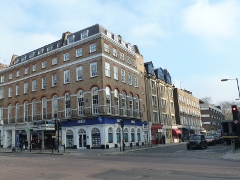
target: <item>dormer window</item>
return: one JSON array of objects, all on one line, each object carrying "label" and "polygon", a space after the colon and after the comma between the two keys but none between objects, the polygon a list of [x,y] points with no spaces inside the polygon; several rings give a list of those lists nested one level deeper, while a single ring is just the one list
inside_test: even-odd
[{"label": "dormer window", "polygon": [[47,47],[47,51],[51,51],[53,49],[53,45],[51,45]]},{"label": "dormer window", "polygon": [[88,30],[86,30],[82,32],[81,35],[81,39],[84,39],[88,37]]},{"label": "dormer window", "polygon": [[70,44],[74,42],[74,37],[76,36],[72,35],[69,35],[68,39],[67,37],[67,44]]},{"label": "dormer window", "polygon": [[21,57],[21,62],[25,61],[26,59],[26,55],[25,55]]},{"label": "dormer window", "polygon": [[35,52],[32,52],[29,54],[29,58],[33,58],[35,54]]},{"label": "dormer window", "polygon": [[111,37],[111,33],[109,31],[105,30],[105,34],[109,37]]},{"label": "dormer window", "polygon": [[60,46],[60,43],[57,43],[57,48],[61,47]]},{"label": "dormer window", "polygon": [[44,50],[43,48],[39,50],[38,51],[38,55],[42,54]]},{"label": "dormer window", "polygon": [[15,64],[19,63],[19,59],[17,57],[14,62],[14,64]]}]

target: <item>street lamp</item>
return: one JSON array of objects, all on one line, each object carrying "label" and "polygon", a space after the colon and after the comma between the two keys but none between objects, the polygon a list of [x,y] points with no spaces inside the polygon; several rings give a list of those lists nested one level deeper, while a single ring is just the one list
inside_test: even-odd
[{"label": "street lamp", "polygon": [[239,95],[239,100],[240,98],[240,93],[238,81],[238,78],[234,79],[221,79],[221,81],[235,80],[236,80],[237,84],[238,91]]}]

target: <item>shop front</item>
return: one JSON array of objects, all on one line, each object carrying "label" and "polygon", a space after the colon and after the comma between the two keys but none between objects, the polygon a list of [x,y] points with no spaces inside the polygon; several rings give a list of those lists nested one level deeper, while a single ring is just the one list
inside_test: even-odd
[{"label": "shop front", "polygon": [[152,124],[151,128],[152,144],[162,144],[163,142],[163,138],[162,138],[164,134],[163,126],[159,124]]}]

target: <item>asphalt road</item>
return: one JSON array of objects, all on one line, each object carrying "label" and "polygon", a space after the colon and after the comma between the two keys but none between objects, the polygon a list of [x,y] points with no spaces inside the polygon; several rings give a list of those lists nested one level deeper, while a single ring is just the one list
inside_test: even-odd
[{"label": "asphalt road", "polygon": [[227,160],[221,159],[221,156],[231,148],[225,145],[210,146],[205,150],[187,150],[185,145],[179,145],[140,151],[136,151],[131,153],[112,155],[94,155],[84,156],[56,155],[9,153],[0,153],[0,179],[12,179],[38,180],[64,179],[68,180],[77,179],[83,180],[85,179],[98,180],[102,179],[109,180],[157,180],[161,179],[166,180],[194,180],[213,180],[240,179],[240,162],[238,161]]}]

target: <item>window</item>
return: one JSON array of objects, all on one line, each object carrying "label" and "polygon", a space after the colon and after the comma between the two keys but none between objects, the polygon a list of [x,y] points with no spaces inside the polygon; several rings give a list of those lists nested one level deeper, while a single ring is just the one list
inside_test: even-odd
[{"label": "window", "polygon": [[93,62],[95,63],[91,63],[90,66],[90,77],[96,77],[97,75],[97,62]]},{"label": "window", "polygon": [[125,82],[125,70],[121,69],[121,79],[124,84]]},{"label": "window", "polygon": [[129,73],[128,74],[129,85],[132,85],[132,75],[133,74]]},{"label": "window", "polygon": [[128,55],[127,57],[127,63],[130,64],[131,64],[131,59]]},{"label": "window", "polygon": [[58,118],[58,99],[57,95],[54,95],[52,99],[52,118]]},{"label": "window", "polygon": [[135,132],[133,128],[131,130],[131,141],[134,142],[135,142]]},{"label": "window", "polygon": [[134,81],[135,84],[135,87],[138,87],[138,77],[136,75],[134,79],[135,83]]},{"label": "window", "polygon": [[27,94],[28,92],[28,82],[25,82],[24,85],[24,94]]},{"label": "window", "polygon": [[140,141],[141,141],[140,130],[139,128],[137,131],[137,140]]},{"label": "window", "polygon": [[46,68],[47,63],[48,62],[44,61],[42,63],[42,69]]},{"label": "window", "polygon": [[129,95],[129,115],[132,116],[133,116],[133,97],[131,93]]},{"label": "window", "polygon": [[43,77],[42,80],[42,89],[46,89],[46,77]]},{"label": "window", "polygon": [[114,91],[114,102],[115,114],[119,114],[119,96],[118,91],[116,88]]},{"label": "window", "polygon": [[32,102],[32,120],[35,121],[37,120],[37,101],[35,98]]},{"label": "window", "polygon": [[76,68],[76,80],[78,81],[83,79],[83,73],[82,66],[80,66]]},{"label": "window", "polygon": [[2,87],[0,90],[0,99],[3,99],[4,97],[4,89]]},{"label": "window", "polygon": [[8,90],[8,97],[12,97],[12,87],[9,87]]},{"label": "window", "polygon": [[126,127],[124,130],[124,141],[127,142],[128,142],[128,129]]},{"label": "window", "polygon": [[53,45],[51,45],[47,47],[47,52],[52,50],[53,49]]},{"label": "window", "polygon": [[26,55],[25,55],[21,57],[21,62],[25,61],[26,59]]},{"label": "window", "polygon": [[33,66],[33,71],[34,73],[37,69],[37,65],[35,63]]},{"label": "window", "polygon": [[1,83],[3,83],[5,79],[5,76],[3,74],[1,77]]},{"label": "window", "polygon": [[16,73],[16,77],[19,77],[20,75],[20,71],[19,69]]},{"label": "window", "polygon": [[38,55],[42,54],[44,50],[43,48],[38,50]]},{"label": "window", "polygon": [[70,44],[74,42],[74,40],[75,36],[73,35],[69,35],[69,37],[67,39],[67,44]]},{"label": "window", "polygon": [[137,95],[135,99],[136,113],[136,117],[139,117],[140,116],[139,112],[140,108],[139,110],[140,106],[139,103],[139,99]]},{"label": "window", "polygon": [[26,100],[24,103],[24,122],[27,122],[28,120],[28,103]]},{"label": "window", "polygon": [[79,90],[78,93],[78,114],[79,116],[84,115],[84,91],[83,90]]},{"label": "window", "polygon": [[133,66],[136,67],[137,67],[136,60],[133,60]]},{"label": "window", "polygon": [[12,123],[12,107],[11,103],[8,107],[8,122],[9,124]]},{"label": "window", "polygon": [[122,94],[122,115],[125,116],[126,116],[126,108],[127,110],[126,103],[126,94],[124,91]]},{"label": "window", "polygon": [[104,51],[109,53],[109,45],[105,43],[104,44]]},{"label": "window", "polygon": [[80,48],[76,50],[76,57],[78,57],[82,56],[82,48]]},{"label": "window", "polygon": [[121,141],[121,129],[119,128],[117,128],[116,132],[117,142],[120,143]]},{"label": "window", "polygon": [[18,85],[16,85],[16,95],[20,95],[20,86]]},{"label": "window", "polygon": [[57,74],[53,74],[52,77],[52,87],[56,87],[57,85]]},{"label": "window", "polygon": [[99,112],[99,101],[98,88],[97,87],[93,87],[92,90],[92,113],[94,114],[98,114]]},{"label": "window", "polygon": [[57,63],[57,57],[53,57],[55,58],[52,58],[52,65],[56,65]]},{"label": "window", "polygon": [[65,53],[64,56],[64,61],[68,61],[70,58],[70,57],[69,53]]},{"label": "window", "polygon": [[9,74],[9,79],[12,79],[12,73]]},{"label": "window", "polygon": [[32,91],[36,91],[36,80],[32,80]]},{"label": "window", "polygon": [[29,54],[29,58],[33,58],[35,54],[35,52],[32,52]]},{"label": "window", "polygon": [[124,61],[124,53],[120,52],[120,59]]},{"label": "window", "polygon": [[151,86],[152,90],[155,90],[156,88],[155,82],[153,81],[151,81]]},{"label": "window", "polygon": [[158,113],[157,112],[153,112],[153,122],[156,122],[157,124],[158,120]]},{"label": "window", "polygon": [[88,37],[88,30],[86,30],[82,32],[81,35],[81,39],[84,39]]},{"label": "window", "polygon": [[16,103],[16,122],[19,122],[20,116],[20,107],[19,103]]},{"label": "window", "polygon": [[117,51],[114,47],[113,50],[113,56],[117,57]]},{"label": "window", "polygon": [[153,106],[157,106],[157,100],[156,96],[152,96],[152,102]]},{"label": "window", "polygon": [[3,107],[1,105],[0,110],[0,120],[3,120]]},{"label": "window", "polygon": [[70,94],[68,91],[65,95],[65,117],[69,117],[71,112],[71,104],[70,99],[71,101]]},{"label": "window", "polygon": [[110,77],[110,64],[106,62],[105,63],[105,75],[108,77]]},{"label": "window", "polygon": [[111,112],[111,92],[109,87],[106,87],[106,98],[107,112],[109,115]]},{"label": "window", "polygon": [[95,42],[94,44],[90,44],[89,49],[90,47],[90,53],[92,53],[96,51],[97,51],[97,44]]},{"label": "window", "polygon": [[113,143],[113,128],[110,127],[108,130],[108,143]]},{"label": "window", "polygon": [[25,75],[29,73],[28,72],[29,68],[27,67],[26,66],[24,73],[25,71]]},{"label": "window", "polygon": [[114,79],[117,80],[118,80],[118,67],[116,66],[114,66]]},{"label": "window", "polygon": [[64,84],[66,84],[70,83],[70,70],[65,70],[64,73]]},{"label": "window", "polygon": [[44,97],[42,99],[42,119],[47,119],[47,99],[48,98]]}]

